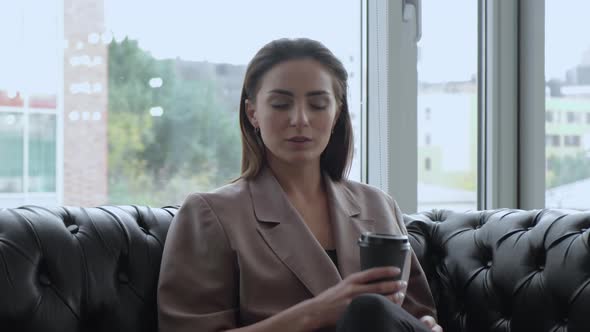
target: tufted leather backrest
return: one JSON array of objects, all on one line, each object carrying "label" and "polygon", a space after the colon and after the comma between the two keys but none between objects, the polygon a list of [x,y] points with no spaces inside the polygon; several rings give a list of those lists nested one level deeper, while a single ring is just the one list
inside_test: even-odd
[{"label": "tufted leather backrest", "polygon": [[168,228],[176,209],[171,207],[161,209],[127,206],[108,206],[97,208],[80,208],[70,207],[58,208],[24,207],[16,209],[0,209],[0,331],[57,331],[61,332],[80,331],[115,331],[142,332],[157,331],[156,290],[162,251]]},{"label": "tufted leather backrest", "polygon": [[491,331],[534,332],[590,331],[590,244],[589,240],[590,212],[551,210],[523,211],[519,210],[504,210],[458,213],[436,210],[431,212],[408,216],[404,216],[413,246],[425,270],[436,300],[440,321],[447,331]]},{"label": "tufted leather backrest", "polygon": [[[15,209],[0,209],[0,331],[58,331],[62,332],[79,331],[101,332],[112,331],[144,332],[157,331],[156,290],[162,251],[168,228],[178,207],[154,208],[130,206],[108,206],[96,208],[63,207],[50,209],[32,206]],[[590,331],[590,244],[589,240],[590,212],[547,210],[534,211],[504,210],[461,213],[436,211],[404,216],[410,235],[411,243],[427,274],[437,305],[440,321],[446,332],[463,331],[480,332],[495,331],[529,332]]]}]

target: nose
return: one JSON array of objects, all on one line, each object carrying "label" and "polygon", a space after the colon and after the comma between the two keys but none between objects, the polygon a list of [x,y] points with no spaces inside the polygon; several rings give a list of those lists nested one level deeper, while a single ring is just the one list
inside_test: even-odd
[{"label": "nose", "polygon": [[299,107],[294,107],[291,113],[290,120],[290,126],[298,128],[303,128],[309,126],[309,120],[308,111],[306,107],[304,106],[297,106]]}]

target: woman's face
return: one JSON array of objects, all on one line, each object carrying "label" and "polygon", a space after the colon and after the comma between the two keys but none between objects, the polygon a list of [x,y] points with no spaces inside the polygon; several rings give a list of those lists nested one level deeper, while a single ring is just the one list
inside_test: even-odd
[{"label": "woman's face", "polygon": [[246,101],[246,108],[248,116],[253,126],[260,128],[260,133],[267,150],[267,155],[271,163],[273,158],[286,163],[295,164],[310,162],[318,162],[329,141],[334,126],[340,110],[334,91],[334,81],[330,72],[317,61],[310,59],[284,61],[276,65],[263,75],[259,89],[256,95],[255,102]]}]

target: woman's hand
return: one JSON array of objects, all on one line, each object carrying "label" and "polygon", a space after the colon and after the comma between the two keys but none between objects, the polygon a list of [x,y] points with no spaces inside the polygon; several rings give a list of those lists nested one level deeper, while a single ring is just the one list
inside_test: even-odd
[{"label": "woman's hand", "polygon": [[436,319],[435,321],[434,317],[430,316],[427,315],[420,318],[420,321],[424,323],[432,332],[443,332],[443,330],[441,326],[437,324]]},{"label": "woman's hand", "polygon": [[407,284],[405,281],[376,281],[382,279],[395,277],[400,274],[400,269],[393,267],[381,267],[359,272],[352,274],[334,286],[328,289],[309,301],[310,305],[309,310],[311,325],[314,329],[335,325],[340,317],[354,298],[359,295],[369,293],[374,293],[383,295],[389,298],[396,303],[401,304],[405,295]]}]

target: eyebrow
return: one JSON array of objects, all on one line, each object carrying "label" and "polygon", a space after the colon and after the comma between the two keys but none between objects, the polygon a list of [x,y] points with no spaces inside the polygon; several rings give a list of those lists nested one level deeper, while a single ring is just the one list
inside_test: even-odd
[{"label": "eyebrow", "polygon": [[[294,95],[293,93],[287,90],[279,89],[274,89],[268,92],[269,93],[275,93],[289,96],[293,97]],[[307,93],[306,92],[306,96],[328,95],[331,94],[327,91],[323,90],[317,90],[315,91],[311,91]]]}]

